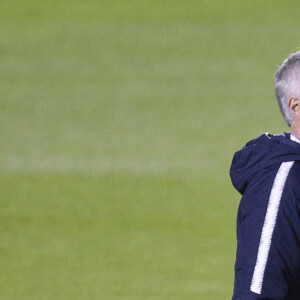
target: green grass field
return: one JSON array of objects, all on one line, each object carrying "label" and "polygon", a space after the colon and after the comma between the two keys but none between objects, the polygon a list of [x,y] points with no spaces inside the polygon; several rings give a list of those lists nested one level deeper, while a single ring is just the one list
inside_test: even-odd
[{"label": "green grass field", "polygon": [[232,154],[250,139],[266,131],[275,132],[287,131],[275,101],[273,79],[277,68],[285,57],[300,47],[298,24],[300,4],[278,1],[165,1],[151,0],[87,1],[81,0],[67,1],[2,0],[0,4],[0,200],[1,206],[0,215],[0,299],[221,299],[230,299],[233,285],[233,266],[235,258],[235,217],[240,195],[232,188],[228,175]]}]

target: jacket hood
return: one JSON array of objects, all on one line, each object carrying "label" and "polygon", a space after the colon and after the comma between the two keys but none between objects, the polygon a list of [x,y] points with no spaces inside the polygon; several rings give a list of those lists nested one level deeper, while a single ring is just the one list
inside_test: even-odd
[{"label": "jacket hood", "polygon": [[266,168],[283,162],[300,160],[300,144],[291,140],[289,133],[273,134],[266,133],[252,140],[245,145],[245,147],[235,153],[230,170],[230,177],[235,188],[242,194],[251,180],[254,178],[257,173]]}]

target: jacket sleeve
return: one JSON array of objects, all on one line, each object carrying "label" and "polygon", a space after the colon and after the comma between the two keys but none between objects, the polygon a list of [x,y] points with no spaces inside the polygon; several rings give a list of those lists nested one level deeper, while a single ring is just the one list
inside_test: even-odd
[{"label": "jacket sleeve", "polygon": [[247,188],[240,204],[237,222],[237,236],[238,242],[235,269],[235,282],[233,300],[267,299],[271,300],[288,299],[300,299],[300,201],[300,162],[284,162],[276,169],[267,170],[264,174],[260,174],[255,182]]}]

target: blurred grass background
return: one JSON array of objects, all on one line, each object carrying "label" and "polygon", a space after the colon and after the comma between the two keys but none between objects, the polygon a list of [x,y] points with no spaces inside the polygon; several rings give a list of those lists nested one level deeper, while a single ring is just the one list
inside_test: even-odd
[{"label": "blurred grass background", "polygon": [[277,68],[288,54],[299,49],[298,25],[300,4],[290,1],[178,1],[139,0],[99,1],[67,0],[63,1],[1,0],[0,5],[0,184],[1,188],[0,233],[1,299],[230,299],[233,285],[233,267],[235,256],[235,217],[240,195],[231,187],[228,171],[233,153],[250,139],[262,133],[287,131],[277,106],[274,94],[274,76]]}]

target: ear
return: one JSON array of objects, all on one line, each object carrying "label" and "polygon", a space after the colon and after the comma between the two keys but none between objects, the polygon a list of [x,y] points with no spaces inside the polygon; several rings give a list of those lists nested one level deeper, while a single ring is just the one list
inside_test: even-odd
[{"label": "ear", "polygon": [[289,108],[292,113],[293,114],[295,118],[300,118],[300,99],[294,96],[291,96],[289,100]]}]

